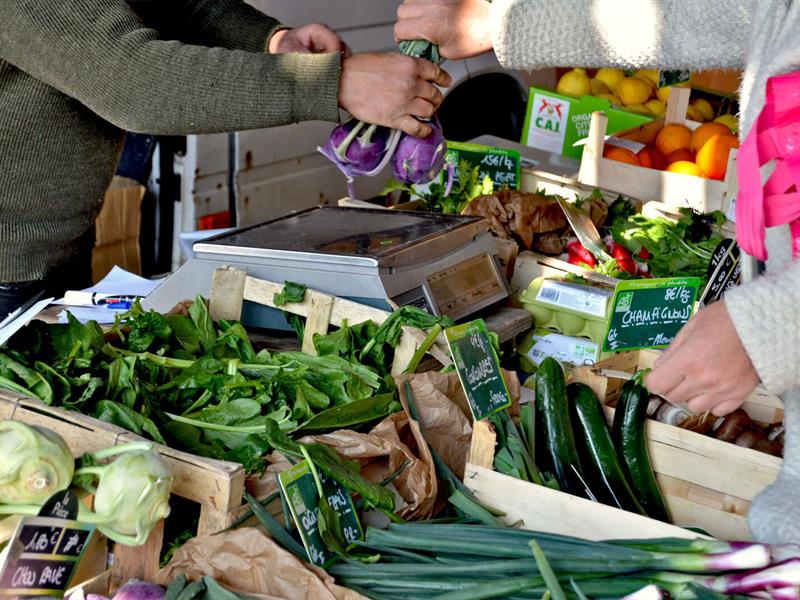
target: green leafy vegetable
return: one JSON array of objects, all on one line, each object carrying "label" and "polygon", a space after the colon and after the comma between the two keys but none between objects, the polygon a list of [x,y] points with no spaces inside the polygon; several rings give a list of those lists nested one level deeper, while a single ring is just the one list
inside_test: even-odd
[{"label": "green leafy vegetable", "polygon": [[279,307],[291,303],[298,303],[303,301],[307,287],[305,285],[287,281],[281,291],[281,292],[273,294],[273,301],[275,305]]},{"label": "green leafy vegetable", "polygon": [[388,180],[381,195],[387,195],[393,191],[400,190],[421,198],[426,209],[432,212],[439,212],[445,214],[460,214],[474,197],[493,193],[494,187],[492,180],[487,176],[480,178],[480,167],[462,159],[458,165],[458,174],[452,184],[449,195],[445,195],[446,185],[443,181],[443,176],[436,181],[424,187],[404,184],[394,179]]}]

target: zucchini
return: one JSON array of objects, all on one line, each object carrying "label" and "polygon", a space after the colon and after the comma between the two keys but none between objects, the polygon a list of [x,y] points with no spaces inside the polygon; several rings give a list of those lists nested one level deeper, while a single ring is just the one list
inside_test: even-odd
[{"label": "zucchini", "polygon": [[582,383],[571,383],[567,388],[572,424],[581,462],[585,471],[590,478],[592,489],[603,503],[643,515],[647,515],[628,484],[622,467],[619,462],[611,437],[600,401],[590,387]]},{"label": "zucchini", "polygon": [[647,446],[646,429],[646,415],[650,397],[648,390],[635,380],[630,380],[623,385],[613,421],[612,438],[619,459],[628,478],[628,482],[645,510],[650,517],[667,522],[671,522],[670,516],[653,471]]},{"label": "zucchini", "polygon": [[543,360],[538,369],[535,378],[536,460],[542,470],[550,471],[555,477],[562,491],[587,498],[586,487],[582,481],[583,476],[570,419],[567,401],[565,377],[561,366],[555,359],[548,357]]}]

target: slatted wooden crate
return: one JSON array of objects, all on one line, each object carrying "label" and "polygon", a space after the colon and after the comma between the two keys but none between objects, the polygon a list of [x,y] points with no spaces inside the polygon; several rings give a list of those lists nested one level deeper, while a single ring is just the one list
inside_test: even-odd
[{"label": "slatted wooden crate", "polygon": [[[726,181],[718,181],[689,175],[646,168],[609,159],[602,157],[606,141],[607,118],[602,112],[594,112],[591,118],[589,136],[582,156],[578,179],[582,184],[626,194],[644,201],[659,201],[674,206],[687,206],[703,212],[715,210],[728,211],[736,192],[731,190],[731,186],[735,186],[735,151],[730,152]],[[687,88],[673,87],[664,120],[658,120],[630,131],[618,133],[614,136],[647,144],[654,139],[662,125],[672,123],[693,125],[684,119],[691,91]]]},{"label": "slatted wooden crate", "polygon": [[[174,478],[172,494],[201,504],[198,534],[212,533],[228,526],[238,518],[243,502],[245,474],[241,465],[197,456],[153,443]],[[0,389],[0,420],[15,420],[53,430],[64,438],[75,456],[113,446],[145,439],[123,429],[82,414],[47,405],[37,400],[22,397]],[[113,574],[114,584],[130,578],[149,578],[157,571],[163,538],[163,523],[157,526],[144,546],[135,548],[116,545],[114,549]],[[100,573],[94,572],[92,578]]]},{"label": "slatted wooden crate", "polygon": [[[675,522],[685,526],[698,527],[717,537],[732,540],[750,540],[746,519],[747,510],[753,498],[775,480],[783,460],[777,457],[653,420],[648,420],[647,427],[650,454],[654,469]],[[590,385],[604,402],[609,423],[613,420],[614,409],[609,406],[616,402],[624,380],[595,375],[590,368],[582,367],[573,371],[573,377]],[[758,423],[768,424],[783,420],[783,408],[778,398],[758,388],[741,407]],[[652,367],[659,353],[652,350],[641,350],[616,355],[595,365],[595,369],[608,369],[632,373],[640,369]]]}]

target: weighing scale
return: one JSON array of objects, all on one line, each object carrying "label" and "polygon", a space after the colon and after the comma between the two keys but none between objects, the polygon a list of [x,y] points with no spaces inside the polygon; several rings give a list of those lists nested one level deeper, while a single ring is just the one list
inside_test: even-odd
[{"label": "weighing scale", "polygon": [[[435,314],[461,319],[507,297],[508,286],[495,257],[497,248],[486,221],[479,217],[373,209],[320,206],[226,233],[194,244],[195,256],[162,283],[144,302],[145,307],[165,312],[182,300],[193,298],[198,293],[208,297],[214,270],[227,264],[244,270],[251,276],[279,283],[290,281],[304,284],[310,288],[382,309],[391,310],[398,306],[413,305]],[[281,311],[245,302],[242,319],[246,324],[269,328],[288,328]]]}]

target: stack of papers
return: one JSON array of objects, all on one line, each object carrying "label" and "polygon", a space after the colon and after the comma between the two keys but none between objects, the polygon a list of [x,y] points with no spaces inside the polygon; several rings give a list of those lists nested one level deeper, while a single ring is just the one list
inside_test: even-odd
[{"label": "stack of papers", "polygon": [[[159,285],[160,281],[152,281],[126,271],[116,266],[96,285],[80,291],[88,293],[107,294],[117,296],[134,296],[145,297]],[[116,315],[120,313],[119,309],[108,308],[108,305],[68,305],[63,297],[53,303],[69,307],[58,314],[59,322],[67,323],[67,311],[83,323],[93,320],[101,324],[109,324],[114,322]]]}]

